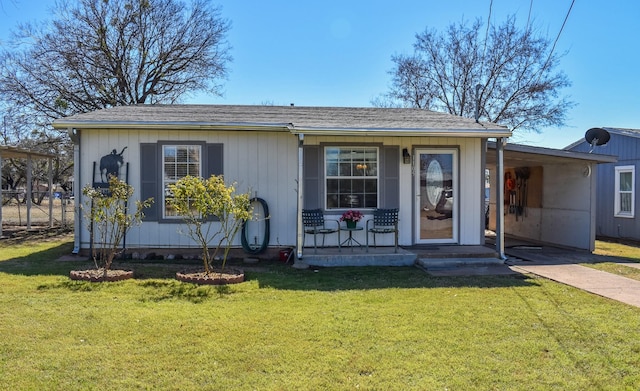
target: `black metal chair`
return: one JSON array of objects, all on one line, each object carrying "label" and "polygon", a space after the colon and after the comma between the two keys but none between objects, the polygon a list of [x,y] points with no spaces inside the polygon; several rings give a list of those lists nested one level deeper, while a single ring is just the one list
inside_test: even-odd
[{"label": "black metal chair", "polygon": [[[338,248],[340,248],[340,229],[338,220],[325,219],[323,211],[320,209],[304,209],[302,212],[302,220],[304,229],[303,248],[307,233],[308,234],[312,234],[314,238],[314,248],[317,253],[317,235],[322,235],[322,247],[325,247],[325,237],[327,234],[338,233]],[[328,223],[335,224],[335,228],[328,226]]]},{"label": "black metal chair", "polygon": [[373,213],[373,219],[369,219],[366,223],[366,249],[369,250],[369,233],[373,233],[373,239],[374,247],[376,247],[376,234],[385,234],[394,233],[395,237],[395,252],[397,252],[398,246],[398,208],[393,208],[391,209],[375,209]]}]

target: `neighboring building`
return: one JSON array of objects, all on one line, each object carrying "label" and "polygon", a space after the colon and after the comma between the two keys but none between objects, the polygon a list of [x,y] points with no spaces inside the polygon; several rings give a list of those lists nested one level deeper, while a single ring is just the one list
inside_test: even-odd
[{"label": "neighboring building", "polygon": [[593,149],[594,153],[617,156],[617,162],[599,165],[597,169],[597,195],[596,234],[599,236],[640,241],[640,219],[639,213],[640,200],[638,196],[640,189],[636,174],[640,168],[640,130],[636,129],[603,128],[610,134],[610,140],[604,145],[592,147],[586,140],[579,140],[564,149],[571,151],[588,152]]},{"label": "neighboring building", "polygon": [[[127,248],[184,248],[195,247],[188,237],[177,233],[182,221],[164,204],[167,186],[186,174],[208,177],[212,174],[223,174],[228,182],[238,182],[238,191],[248,191],[267,202],[270,213],[270,246],[291,245],[300,249],[301,228],[298,223],[302,208],[321,208],[327,216],[338,218],[347,209],[359,209],[369,218],[375,208],[399,208],[399,245],[440,244],[479,245],[484,243],[485,210],[485,154],[487,138],[508,138],[512,132],[503,126],[421,109],[198,105],[138,105],[116,107],[56,120],[53,127],[67,130],[75,144],[75,201],[82,204],[80,189],[87,184],[102,186],[104,172],[117,166],[119,176],[135,187],[135,199],[154,197],[155,202],[141,226],[133,228],[127,236]],[[75,226],[76,251],[89,248],[89,234],[84,223],[77,220]],[[382,245],[393,245],[393,235],[382,235]],[[364,231],[354,232],[354,238],[364,243]],[[336,238],[328,237],[328,245],[337,245]]]}]

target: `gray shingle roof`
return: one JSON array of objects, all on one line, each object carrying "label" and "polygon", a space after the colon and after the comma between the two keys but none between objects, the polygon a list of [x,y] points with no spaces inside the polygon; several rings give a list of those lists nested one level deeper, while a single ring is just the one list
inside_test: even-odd
[{"label": "gray shingle roof", "polygon": [[505,138],[511,133],[506,127],[491,123],[478,123],[471,119],[422,109],[386,108],[316,107],[290,106],[203,105],[133,105],[109,108],[59,119],[54,122],[54,127],[61,129],[70,127],[83,128],[112,128],[133,126],[140,126],[171,128],[250,128],[255,130],[266,128],[286,130],[295,133],[306,133],[310,131],[355,131],[366,132],[370,131],[403,132],[415,131],[424,132],[445,131],[452,133],[460,132],[475,133],[482,136],[486,133],[497,134]]}]

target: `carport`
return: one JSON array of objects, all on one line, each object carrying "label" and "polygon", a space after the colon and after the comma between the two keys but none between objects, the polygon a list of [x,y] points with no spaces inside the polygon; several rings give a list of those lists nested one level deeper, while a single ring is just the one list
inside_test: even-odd
[{"label": "carport", "polygon": [[[507,144],[503,146],[504,160],[504,175],[500,182],[504,184],[500,190],[504,196],[503,217],[505,235],[535,243],[548,244],[591,251],[595,250],[596,172],[595,165],[602,163],[611,163],[617,160],[616,156],[603,155],[513,144]],[[497,187],[496,144],[489,141],[486,157],[486,167],[489,171],[490,182],[489,223],[488,228],[495,231],[499,209],[496,204]]]},{"label": "carport", "polygon": [[[15,147],[5,146],[0,146],[0,173],[3,166],[3,159],[10,158],[17,158],[26,159],[27,163],[26,170],[26,192],[28,196],[26,197],[27,223],[27,230],[31,230],[32,184],[32,165],[33,159],[48,159],[48,178],[49,200],[53,200],[53,185],[52,160],[57,155],[43,153]],[[53,203],[49,201],[49,227],[53,227]],[[0,238],[3,234],[2,227],[3,225],[2,208],[0,207]],[[3,204],[3,198],[2,191],[0,191],[0,206]]]}]

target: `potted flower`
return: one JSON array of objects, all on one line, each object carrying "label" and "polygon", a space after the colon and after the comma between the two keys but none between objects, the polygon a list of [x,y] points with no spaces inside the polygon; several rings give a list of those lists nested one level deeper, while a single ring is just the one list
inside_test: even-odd
[{"label": "potted flower", "polygon": [[356,210],[348,210],[341,215],[340,221],[345,221],[347,226],[347,228],[354,228],[356,227],[356,223],[362,219],[363,215],[360,211]]}]

